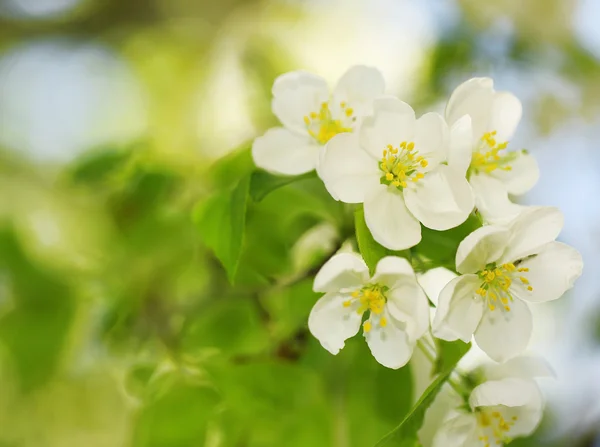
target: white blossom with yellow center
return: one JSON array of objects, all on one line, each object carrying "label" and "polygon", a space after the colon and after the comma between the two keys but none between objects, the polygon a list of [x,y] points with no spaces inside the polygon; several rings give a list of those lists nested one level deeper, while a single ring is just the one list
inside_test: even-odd
[{"label": "white blossom with yellow center", "polygon": [[315,305],[310,313],[308,325],[311,332],[328,351],[335,355],[344,347],[345,340],[355,335],[362,326],[365,339],[375,359],[384,366],[395,369],[402,367],[410,360],[416,342],[429,329],[429,308],[427,298],[417,282],[412,268],[406,259],[391,256],[381,259],[377,265],[374,276],[370,277],[368,268],[361,257],[354,253],[341,253],[332,257],[321,269],[315,277],[314,291],[326,293]]},{"label": "white blossom with yellow center", "polygon": [[386,247],[395,250],[407,249],[417,244],[421,238],[421,224],[435,230],[446,230],[459,225],[467,218],[474,205],[472,193],[464,174],[460,174],[444,164],[448,142],[448,129],[442,117],[434,113],[428,113],[416,119],[413,109],[407,104],[393,97],[381,97],[373,102],[373,115],[365,118],[357,132],[337,134],[321,150],[317,171],[331,195],[336,199],[348,203],[364,203],[365,220],[375,240]]},{"label": "white blossom with yellow center", "polygon": [[532,318],[528,303],[538,303],[558,299],[570,288],[581,274],[583,265],[581,255],[570,246],[555,241],[563,226],[563,217],[558,209],[547,207],[529,207],[507,225],[491,225],[482,227],[470,234],[459,245],[456,256],[456,269],[461,275],[448,283],[441,292],[433,325],[434,336],[451,341],[460,339],[468,343],[474,334],[477,345],[495,361],[502,362],[521,353],[529,343],[532,327]]},{"label": "white blossom with yellow center", "polygon": [[380,72],[374,68],[363,66],[353,66],[340,79],[331,94],[327,83],[323,78],[304,71],[296,71],[283,74],[275,80],[272,90],[273,95],[272,110],[283,126],[271,129],[253,142],[252,153],[256,166],[275,174],[290,175],[299,175],[315,169],[318,156],[318,149],[337,134],[354,131],[361,117],[370,113],[373,99],[384,93],[385,83]]},{"label": "white blossom with yellow center", "polygon": [[[472,390],[469,396],[467,406],[449,386],[443,390],[426,414],[424,425],[420,435],[423,447],[500,447],[510,443],[513,439],[530,435],[538,426],[542,418],[544,405],[542,395],[534,377],[552,377],[553,373],[545,361],[534,357],[518,357],[502,365],[488,366],[481,371],[484,380]],[[424,433],[425,428],[435,431],[433,438]],[[447,397],[443,394],[454,394]]]},{"label": "white blossom with yellow center", "polygon": [[489,78],[473,78],[458,86],[451,95],[446,108],[446,120],[451,129],[451,141],[448,159],[449,166],[461,173],[466,173],[475,194],[476,206],[488,223],[505,223],[516,216],[524,208],[509,201],[509,195],[521,195],[533,187],[539,178],[539,170],[535,159],[524,151],[509,151],[509,143],[515,132],[522,114],[522,107],[519,99],[509,92],[494,91],[493,80]]}]

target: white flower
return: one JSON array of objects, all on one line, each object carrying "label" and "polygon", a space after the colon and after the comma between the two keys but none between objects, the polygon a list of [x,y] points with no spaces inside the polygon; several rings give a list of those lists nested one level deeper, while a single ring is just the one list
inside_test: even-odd
[{"label": "white flower", "polygon": [[583,265],[581,255],[571,247],[555,241],[563,225],[563,217],[558,209],[547,207],[529,207],[507,226],[484,226],[470,234],[459,245],[456,256],[456,270],[462,275],[449,282],[442,290],[433,324],[434,335],[445,340],[461,339],[467,343],[474,333],[478,346],[494,360],[501,362],[521,353],[527,346],[532,331],[532,317],[527,303],[538,303],[558,299],[570,288],[581,274]]},{"label": "white flower", "polygon": [[272,90],[273,95],[272,110],[283,126],[271,129],[253,142],[252,153],[256,166],[276,174],[291,175],[299,175],[315,169],[318,156],[318,149],[336,134],[353,131],[358,123],[357,119],[370,113],[373,99],[384,92],[385,82],[380,72],[374,68],[363,66],[353,66],[341,77],[331,95],[327,83],[323,78],[304,71],[296,71],[283,74],[275,80]]},{"label": "white flower", "polygon": [[522,107],[519,99],[509,92],[496,92],[493,87],[493,80],[489,78],[473,78],[458,86],[451,95],[446,108],[446,120],[451,129],[451,142],[448,157],[448,164],[460,173],[466,173],[475,194],[477,207],[486,221],[493,223],[505,222],[515,217],[524,208],[509,201],[508,194],[519,195],[523,194],[532,188],[539,178],[539,170],[535,159],[524,151],[506,151],[507,146],[514,133],[522,115]]},{"label": "white flower", "polygon": [[[406,259],[391,256],[383,258],[378,262],[374,276],[370,279],[367,266],[359,255],[352,253],[341,253],[332,257],[321,269],[315,278],[314,291],[326,293],[315,305],[310,314],[308,323],[310,331],[320,342],[323,347],[335,355],[344,347],[346,339],[356,335],[362,323],[365,339],[375,359],[384,366],[395,369],[404,366],[410,359],[416,342],[429,329],[429,308],[427,299],[417,282],[412,268]],[[368,318],[362,322],[364,312],[369,312]]]},{"label": "white flower", "polygon": [[465,176],[443,164],[448,142],[448,129],[442,117],[434,113],[425,114],[417,120],[413,110],[409,105],[395,98],[383,97],[373,102],[374,115],[366,118],[355,134],[340,134],[333,138],[321,151],[318,172],[330,194],[337,200],[348,203],[364,203],[365,220],[375,240],[386,247],[395,250],[402,250],[418,244],[421,238],[421,228],[419,222],[431,229],[444,230],[455,227],[465,221],[474,206],[472,193]]},{"label": "white flower", "polygon": [[[523,357],[514,359],[496,370],[490,368],[484,371],[485,381],[474,388],[468,399],[468,405],[461,406],[458,397],[454,395],[454,400],[442,398],[445,394],[441,394],[426,415],[424,427],[437,429],[431,443],[423,443],[435,447],[494,447],[508,444],[513,438],[531,435],[542,419],[544,404],[540,390],[533,378],[553,375],[547,364],[540,359]],[[420,434],[421,439],[428,439],[431,434],[423,433],[423,429]],[[436,408],[438,399],[445,408]],[[444,390],[448,395],[449,388]],[[438,419],[442,419],[441,425]],[[438,421],[430,420],[434,418]]]}]

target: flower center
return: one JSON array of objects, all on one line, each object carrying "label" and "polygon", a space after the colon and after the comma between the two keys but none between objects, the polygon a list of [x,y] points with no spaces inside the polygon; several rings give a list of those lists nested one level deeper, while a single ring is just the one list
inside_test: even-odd
[{"label": "flower center", "polygon": [[340,133],[349,132],[353,131],[351,124],[355,119],[353,115],[354,112],[352,108],[347,106],[346,102],[341,102],[340,106],[344,119],[334,119],[331,112],[328,102],[322,102],[321,109],[317,112],[312,112],[308,115],[304,116],[304,121],[306,125],[309,135],[316,140],[319,144],[323,145],[336,135]]},{"label": "flower center", "polygon": [[384,174],[381,178],[381,183],[394,186],[399,189],[407,187],[409,180],[415,183],[424,177],[423,169],[428,166],[428,161],[421,156],[418,156],[419,152],[415,150],[414,142],[408,142],[404,141],[396,148],[389,144],[384,151],[382,159],[379,164],[380,168]]},{"label": "flower center", "polygon": [[495,310],[497,306],[501,306],[507,313],[511,310],[509,302],[514,300],[510,290],[513,281],[517,279],[526,287],[528,291],[534,290],[529,281],[523,274],[530,270],[527,268],[518,268],[512,263],[506,263],[498,266],[494,263],[487,265],[485,269],[476,273],[482,281],[480,288],[476,290],[476,294],[487,300],[488,307],[491,311]]},{"label": "flower center", "polygon": [[[383,316],[379,316],[383,313],[387,300],[385,293],[389,289],[385,286],[381,286],[377,284],[369,284],[360,289],[356,290],[351,294],[351,298],[343,303],[344,307],[349,307],[357,301],[358,305],[356,312],[361,315],[368,310],[372,316],[374,314],[381,317],[379,319],[379,325],[384,328],[387,324],[387,319]],[[371,317],[363,324],[364,331],[369,332],[372,328]]]},{"label": "flower center", "polygon": [[490,447],[492,440],[494,445],[508,444],[512,440],[508,435],[512,427],[518,419],[518,417],[514,416],[509,420],[507,421],[500,412],[487,409],[478,409],[476,412],[477,421],[482,433],[479,437],[479,439],[484,445],[484,447]]},{"label": "flower center", "polygon": [[516,156],[516,152],[506,153],[500,153],[506,149],[508,142],[498,143],[495,138],[497,131],[492,131],[484,134],[472,155],[471,165],[471,169],[477,172],[481,171],[486,173],[490,173],[497,169],[508,171],[513,170],[509,164]]}]

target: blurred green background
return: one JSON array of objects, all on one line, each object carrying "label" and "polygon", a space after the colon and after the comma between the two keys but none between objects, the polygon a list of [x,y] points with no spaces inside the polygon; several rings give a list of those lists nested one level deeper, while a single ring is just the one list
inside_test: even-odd
[{"label": "blurred green background", "polygon": [[215,200],[235,200],[230,191],[253,168],[248,149],[252,139],[277,122],[270,112],[270,88],[277,74],[304,67],[333,82],[353,63],[379,66],[388,81],[388,91],[413,104],[418,112],[443,109],[445,99],[454,87],[474,74],[494,76],[498,88],[514,91],[524,103],[524,118],[513,145],[529,149],[539,160],[543,179],[522,202],[560,206],[567,217],[562,239],[582,251],[587,269],[575,290],[562,301],[535,308],[536,330],[531,350],[547,356],[560,377],[544,386],[549,401],[548,420],[535,439],[514,445],[594,446],[600,411],[599,291],[600,245],[600,150],[596,131],[600,126],[600,3],[595,0],[338,0],[0,0],[0,447],[228,447],[313,446],[370,447],[401,420],[419,394],[428,371],[415,362],[400,371],[387,370],[375,362],[358,336],[336,358],[330,355],[307,333],[306,318],[317,297],[311,290],[311,274],[353,234],[350,210],[332,202],[318,180],[309,179],[280,189],[248,208],[246,240],[233,288],[214,254],[214,229],[195,219]]}]

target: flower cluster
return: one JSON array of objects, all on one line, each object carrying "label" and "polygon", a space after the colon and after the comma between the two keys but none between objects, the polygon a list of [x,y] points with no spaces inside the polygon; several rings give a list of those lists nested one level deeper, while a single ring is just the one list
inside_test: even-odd
[{"label": "flower cluster", "polygon": [[[314,280],[314,291],[325,293],[311,311],[307,326],[325,349],[336,355],[361,328],[374,359],[388,368],[399,368],[407,364],[417,343],[427,334],[445,340],[470,342],[473,336],[479,347],[495,362],[509,362],[471,382],[462,402],[447,414],[432,446],[504,445],[514,437],[531,433],[541,419],[542,399],[531,373],[526,377],[505,373],[527,346],[533,328],[529,305],[560,298],[582,273],[582,258],[575,249],[556,241],[564,222],[559,210],[549,207],[526,207],[513,203],[510,197],[527,193],[540,176],[535,159],[525,151],[512,150],[510,142],[522,115],[521,103],[512,93],[495,91],[490,78],[473,78],[457,87],[448,100],[444,116],[429,112],[417,118],[410,105],[385,93],[384,77],[374,68],[358,66],[348,69],[331,93],[321,77],[300,71],[282,75],[274,82],[272,108],[284,127],[274,128],[255,140],[252,150],[255,165],[277,175],[298,175],[314,170],[334,200],[350,204],[362,204],[365,222],[374,240],[391,254],[379,260],[371,275],[363,258],[355,253],[339,252],[324,264]],[[462,224],[473,214],[484,224],[460,241],[453,269],[457,276],[442,288],[431,326],[429,300],[419,285],[410,254],[422,241],[422,227],[443,232]],[[522,366],[513,368],[524,375]]]}]

